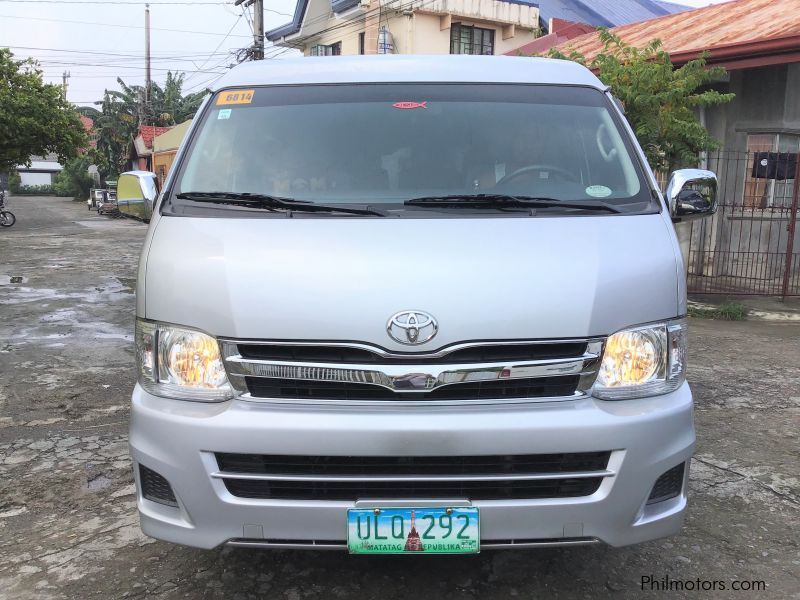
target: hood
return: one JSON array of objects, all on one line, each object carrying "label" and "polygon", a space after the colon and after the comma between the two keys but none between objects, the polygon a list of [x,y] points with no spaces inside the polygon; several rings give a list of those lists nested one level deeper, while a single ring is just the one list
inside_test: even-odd
[{"label": "hood", "polygon": [[[481,340],[565,338],[605,335],[631,325],[675,317],[678,310],[678,268],[670,233],[661,215],[580,217],[417,219],[334,218],[211,218],[161,217],[155,224],[141,288],[146,295],[138,310],[145,318],[194,327],[217,336],[254,339],[352,341],[366,342],[399,351],[430,351],[459,341]],[[393,341],[387,334],[387,322],[397,311],[422,310],[436,317],[440,331],[432,340],[412,348]]]}]

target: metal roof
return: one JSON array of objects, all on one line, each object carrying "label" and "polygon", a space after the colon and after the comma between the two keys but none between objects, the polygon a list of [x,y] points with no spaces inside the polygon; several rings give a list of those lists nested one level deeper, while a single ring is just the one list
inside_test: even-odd
[{"label": "metal roof", "polygon": [[[692,59],[704,51],[709,51],[709,63],[722,63],[755,57],[762,57],[800,51],[800,0],[735,0],[690,11],[614,28],[613,32],[632,45],[643,47],[654,39],[661,39],[664,49],[670,53],[674,62],[679,64]],[[576,50],[590,60],[602,49],[597,33],[590,33],[555,46],[566,53]],[[782,62],[789,62],[785,56]],[[728,67],[736,66],[735,62]]]},{"label": "metal roof", "polygon": [[606,86],[589,70],[573,62],[542,58],[498,56],[456,55],[361,55],[350,56],[289,58],[246,62],[234,67],[215,84],[214,90],[235,87],[273,85],[348,83],[435,82],[458,83],[526,83],[583,85],[605,90]]},{"label": "metal roof", "polygon": [[611,27],[640,21],[673,13],[677,11],[689,10],[690,8],[676,4],[670,4],[649,0],[538,0],[540,12],[540,19],[546,27],[552,17],[597,26]]}]

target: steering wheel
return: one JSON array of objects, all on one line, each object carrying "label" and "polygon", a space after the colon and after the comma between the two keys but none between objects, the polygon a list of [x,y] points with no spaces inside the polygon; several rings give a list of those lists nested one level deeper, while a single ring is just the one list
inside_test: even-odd
[{"label": "steering wheel", "polygon": [[574,174],[563,168],[552,165],[544,164],[536,164],[520,168],[502,177],[497,183],[497,185],[507,183],[524,175],[532,172],[543,171],[551,171],[559,174],[568,180],[577,183],[578,181]]}]

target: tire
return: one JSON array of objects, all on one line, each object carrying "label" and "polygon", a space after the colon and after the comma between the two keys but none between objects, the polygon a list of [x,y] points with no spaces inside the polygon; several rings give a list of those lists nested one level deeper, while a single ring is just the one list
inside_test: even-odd
[{"label": "tire", "polygon": [[8,211],[2,211],[0,214],[0,226],[6,227],[10,227],[14,225],[16,220],[14,214]]}]

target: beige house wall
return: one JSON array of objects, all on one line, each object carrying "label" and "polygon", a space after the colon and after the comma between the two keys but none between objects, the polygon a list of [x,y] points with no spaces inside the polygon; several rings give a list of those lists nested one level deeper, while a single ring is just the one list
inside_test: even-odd
[{"label": "beige house wall", "polygon": [[192,122],[192,118],[173,127],[168,131],[158,136],[154,137],[153,142],[153,153],[177,150],[186,134]]}]

